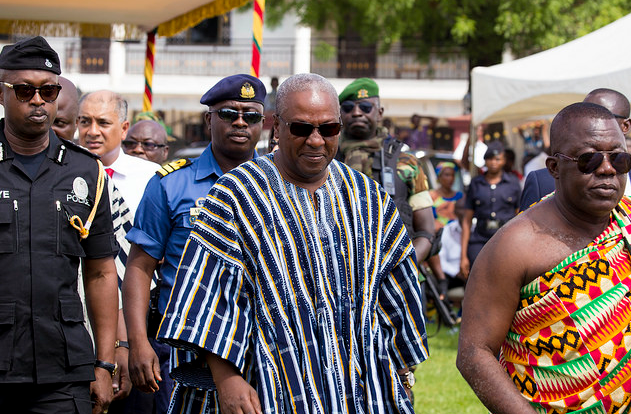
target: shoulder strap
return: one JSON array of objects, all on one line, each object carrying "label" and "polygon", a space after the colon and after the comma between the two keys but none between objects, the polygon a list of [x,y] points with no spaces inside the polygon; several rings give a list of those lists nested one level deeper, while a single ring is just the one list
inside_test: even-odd
[{"label": "shoulder strap", "polygon": [[101,157],[91,152],[86,148],[80,145],[68,140],[61,138],[57,138],[62,142],[65,147],[70,148],[71,148],[91,157],[95,159],[99,159]]},{"label": "shoulder strap", "polygon": [[187,158],[183,158],[178,160],[165,164],[159,169],[155,173],[162,178],[171,173],[180,169],[188,166],[192,164],[191,160]]}]

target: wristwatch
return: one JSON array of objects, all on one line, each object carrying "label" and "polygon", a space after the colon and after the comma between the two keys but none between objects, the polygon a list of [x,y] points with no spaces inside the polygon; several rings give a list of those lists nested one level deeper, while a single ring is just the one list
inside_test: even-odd
[{"label": "wristwatch", "polygon": [[406,388],[411,389],[415,383],[415,377],[413,372],[411,371],[407,371],[406,373],[400,374],[399,373],[402,382],[403,384]]},{"label": "wristwatch", "polygon": [[129,349],[129,345],[127,341],[117,340],[116,340],[115,344],[115,348],[117,348],[121,347]]},{"label": "wristwatch", "polygon": [[97,368],[101,368],[106,370],[110,373],[112,377],[114,377],[116,373],[118,368],[118,364],[113,364],[105,361],[99,360],[97,359],[93,365]]}]

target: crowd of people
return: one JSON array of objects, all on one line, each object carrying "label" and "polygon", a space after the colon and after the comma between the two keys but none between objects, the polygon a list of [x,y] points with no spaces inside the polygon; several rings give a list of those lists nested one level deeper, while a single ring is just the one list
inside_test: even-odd
[{"label": "crowd of people", "polygon": [[[119,93],[103,90],[81,95],[71,81],[61,76],[59,56],[39,35],[4,47],[0,53],[0,99],[5,115],[0,122],[0,263],[6,268],[0,275],[0,408],[14,413],[357,413],[413,413],[415,368],[429,357],[425,317],[427,299],[420,270],[428,266],[439,282],[441,298],[454,300],[462,312],[457,367],[480,399],[494,413],[626,412],[631,406],[631,226],[628,176],[631,161],[624,138],[631,124],[629,101],[619,92],[601,88],[562,110],[549,125],[549,147],[543,148],[545,167],[523,177],[514,167],[514,153],[498,140],[485,143],[482,166],[464,190],[454,186],[458,173],[468,169],[468,154],[435,165],[438,185],[432,188],[414,150],[430,145],[417,117],[413,129],[394,137],[384,122],[378,82],[368,78],[355,79],[339,94],[328,80],[316,74],[298,74],[273,84],[271,94],[257,77],[241,74],[224,77],[200,97],[211,141],[199,157],[168,162],[168,134],[162,122],[149,116],[129,122],[127,102]],[[266,122],[271,126],[269,154],[260,155],[255,151]]]}]

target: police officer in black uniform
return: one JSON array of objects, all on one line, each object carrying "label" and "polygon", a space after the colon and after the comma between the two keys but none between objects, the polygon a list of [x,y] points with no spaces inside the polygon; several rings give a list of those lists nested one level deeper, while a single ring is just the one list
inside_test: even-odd
[{"label": "police officer in black uniform", "polygon": [[[496,233],[499,228],[516,215],[519,207],[521,188],[518,178],[513,174],[504,172],[503,168],[505,163],[504,146],[498,141],[494,141],[489,144],[484,156],[486,170],[483,174],[473,178],[468,188],[465,200],[466,205],[462,225],[462,233],[461,270],[464,276],[468,276],[471,267],[478,254],[489,239]],[[472,219],[476,217],[476,225],[472,228]]]},{"label": "police officer in black uniform", "polygon": [[[107,191],[102,191],[105,181],[102,168],[92,154],[70,142],[58,138],[50,128],[56,115],[60,68],[59,57],[43,38],[38,36],[4,47],[0,53],[0,103],[4,108],[5,118],[0,121],[0,301],[0,411],[10,413],[105,413],[112,396],[111,377],[116,368],[113,363],[117,314],[117,279],[114,261],[118,248],[113,232]],[[83,262],[86,297],[95,337],[96,355],[89,335],[85,328],[82,305],[76,289],[79,261]]]}]

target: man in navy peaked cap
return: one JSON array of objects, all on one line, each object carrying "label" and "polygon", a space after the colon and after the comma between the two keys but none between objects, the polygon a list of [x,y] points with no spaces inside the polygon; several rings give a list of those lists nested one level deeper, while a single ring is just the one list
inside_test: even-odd
[{"label": "man in navy peaked cap", "polygon": [[[170,347],[156,342],[155,333],[167,305],[180,259],[186,240],[208,192],[217,179],[225,173],[256,156],[256,148],[263,126],[263,115],[266,90],[261,80],[249,75],[239,74],[222,79],[202,96],[200,103],[209,106],[204,118],[211,137],[211,142],[199,158],[181,159],[163,166],[149,182],[136,213],[134,226],[127,237],[132,244],[123,286],[123,305],[130,347],[129,368],[133,384],[144,392],[157,392],[155,400],[156,413],[172,412],[205,413],[218,407],[215,393],[186,386],[175,374],[175,389],[172,394],[169,373],[169,357]],[[151,275],[162,258],[165,262],[159,268],[161,286],[155,310],[150,313],[147,327],[147,312],[149,308]],[[181,362],[192,359],[191,354],[174,350],[173,361]],[[174,402],[169,406],[169,394]]]},{"label": "man in navy peaked cap", "polygon": [[[61,72],[58,54],[39,36],[5,46],[0,53],[0,100],[5,116],[0,122],[0,269],[0,379],[0,411],[10,413],[76,413],[85,414],[106,412],[112,397],[112,377],[117,371],[114,354],[118,302],[116,269],[113,260],[119,249],[113,232],[108,191],[102,191],[105,181],[102,168],[94,155],[69,141],[58,138],[51,127],[57,112],[57,98],[61,89],[57,78]],[[85,293],[94,334],[96,353],[84,323],[83,307],[78,292],[78,267],[82,263]]]}]

